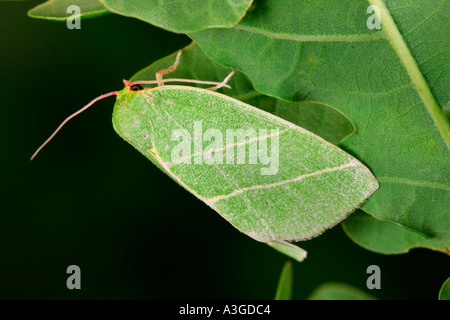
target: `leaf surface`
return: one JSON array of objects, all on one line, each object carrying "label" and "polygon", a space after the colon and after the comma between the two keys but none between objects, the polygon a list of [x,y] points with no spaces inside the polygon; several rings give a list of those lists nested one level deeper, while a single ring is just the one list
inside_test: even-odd
[{"label": "leaf surface", "polygon": [[427,239],[422,235],[412,231],[392,222],[379,220],[365,213],[359,209],[343,222],[342,225],[346,233],[354,242],[367,249],[376,252],[386,254],[396,254],[407,253],[411,249],[421,247],[441,251],[445,253],[450,253],[442,241]]},{"label": "leaf surface", "polygon": [[325,283],[317,288],[310,296],[307,300],[375,300],[375,298],[361,290],[349,285],[341,283]]},{"label": "leaf surface", "polygon": [[291,300],[292,296],[293,278],[293,267],[291,262],[287,261],[284,266],[281,273],[275,297],[275,300]]},{"label": "leaf surface", "polygon": [[99,0],[81,0],[77,1],[69,0],[50,0],[41,4],[30,10],[29,10],[28,14],[30,17],[57,21],[65,21],[69,18],[77,18],[73,15],[71,13],[67,13],[67,8],[72,5],[77,5],[80,9],[81,12],[80,17],[83,18],[88,18],[95,17],[103,15],[110,13]]},{"label": "leaf surface", "polygon": [[450,276],[443,284],[440,290],[439,295],[439,300],[450,300]]},{"label": "leaf surface", "polygon": [[193,32],[214,27],[231,27],[239,22],[251,5],[252,0],[230,0],[226,1],[220,0],[173,0],[169,1],[149,0],[102,0],[105,6],[111,11],[115,13],[139,19],[167,30],[178,33],[182,33]]}]

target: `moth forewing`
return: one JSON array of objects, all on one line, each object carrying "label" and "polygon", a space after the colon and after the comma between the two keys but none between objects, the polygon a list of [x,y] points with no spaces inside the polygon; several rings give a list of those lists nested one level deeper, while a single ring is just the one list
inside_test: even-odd
[{"label": "moth forewing", "polygon": [[113,122],[116,132],[187,190],[210,206],[241,231],[259,241],[267,242],[281,240],[293,241],[309,239],[340,222],[378,188],[378,183],[369,170],[356,159],[337,147],[308,131],[273,115],[222,94],[199,88],[183,86],[163,86],[134,92],[126,88],[119,92],[113,115]]}]

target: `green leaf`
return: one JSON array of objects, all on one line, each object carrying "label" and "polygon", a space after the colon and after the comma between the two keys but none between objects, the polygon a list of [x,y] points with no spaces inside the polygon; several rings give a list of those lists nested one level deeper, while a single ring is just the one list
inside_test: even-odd
[{"label": "green leaf", "polygon": [[450,195],[450,160],[448,146],[450,139],[450,124],[442,110],[449,100],[448,79],[449,64],[448,37],[442,37],[442,30],[449,30],[449,21],[444,13],[450,11],[450,1],[434,0],[424,2],[389,0],[386,8],[381,1],[370,0],[381,8],[382,30],[367,29],[366,22],[372,14],[367,14],[368,2],[353,0],[343,2],[268,0],[257,5],[237,26],[231,29],[213,29],[190,34],[210,58],[222,64],[236,68],[248,75],[257,90],[268,95],[291,101],[310,100],[331,105],[341,111],[355,123],[358,132],[341,145],[371,168],[380,183],[380,189],[364,204],[364,210],[378,219],[391,221],[450,245]]},{"label": "green leaf", "polygon": [[[241,72],[237,72],[228,83],[233,89],[224,88],[220,90],[225,94],[269,112],[298,125],[320,136],[330,142],[337,145],[350,136],[354,134],[355,128],[352,122],[341,112],[330,105],[308,101],[293,103],[287,102],[267,96],[261,94],[254,89],[250,80]],[[167,77],[190,79],[217,81],[222,81],[229,73],[231,69],[223,66],[213,61],[205,55],[201,49],[194,42],[183,49],[178,68]],[[155,73],[172,65],[177,53],[174,53],[155,62],[146,68],[136,73],[131,79],[131,81],[140,80],[155,80]]]},{"label": "green leaf", "polygon": [[275,300],[291,300],[292,296],[293,278],[293,269],[291,261],[287,261],[284,266],[281,273],[276,293],[275,298]]},{"label": "green leaf", "polygon": [[356,288],[346,284],[338,283],[325,283],[317,288],[309,297],[308,300],[377,300],[374,297]]},{"label": "green leaf", "polygon": [[439,300],[450,300],[450,276],[443,284],[440,290],[439,295]]},{"label": "green leaf", "polygon": [[376,252],[386,254],[398,254],[407,253],[410,249],[420,247],[441,251],[448,254],[449,252],[445,245],[440,241],[427,239],[421,235],[392,222],[379,220],[365,213],[361,209],[354,213],[341,224],[347,234],[354,242],[367,249]]},{"label": "green leaf", "polygon": [[67,12],[67,8],[72,5],[77,5],[80,9],[81,13],[79,16],[82,18],[90,18],[108,14],[109,12],[102,3],[98,0],[81,0],[77,1],[69,0],[49,0],[39,5],[28,11],[28,14],[30,17],[43,19],[57,21],[66,21],[69,17],[73,19],[77,17]]},{"label": "green leaf", "polygon": [[126,16],[133,17],[162,28],[173,32],[180,33],[194,32],[209,28],[218,27],[231,27],[239,22],[251,5],[252,0],[231,0],[227,1],[219,0],[174,0],[170,1],[150,0],[102,0],[106,7],[112,12]]}]

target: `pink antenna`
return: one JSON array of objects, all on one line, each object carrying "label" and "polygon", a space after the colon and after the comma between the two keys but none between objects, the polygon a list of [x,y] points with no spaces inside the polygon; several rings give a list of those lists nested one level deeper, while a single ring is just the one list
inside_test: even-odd
[{"label": "pink antenna", "polygon": [[43,147],[50,142],[53,138],[67,122],[73,118],[87,109],[96,102],[107,97],[118,94],[118,91],[114,91],[106,94],[104,94],[96,98],[79,110],[68,117],[64,120],[50,137],[40,146],[32,156],[30,160],[33,160]]}]

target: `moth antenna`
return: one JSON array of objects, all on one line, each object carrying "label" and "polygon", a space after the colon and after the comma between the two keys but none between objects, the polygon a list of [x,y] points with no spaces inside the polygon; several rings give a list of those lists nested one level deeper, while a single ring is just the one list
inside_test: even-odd
[{"label": "moth antenna", "polygon": [[90,102],[85,106],[68,117],[64,120],[48,139],[38,148],[32,156],[30,160],[33,160],[46,144],[48,144],[64,125],[70,120],[87,109],[96,102],[107,97],[118,94],[118,91],[114,91],[106,94],[104,94],[96,98]]},{"label": "moth antenna", "polygon": [[[166,82],[181,82],[192,83],[209,85],[213,85],[221,87],[225,87],[231,89],[231,87],[225,83],[223,82],[206,81],[190,79],[170,78],[171,79],[153,80],[146,81],[142,80],[143,81],[139,80],[131,82],[128,83],[129,87],[136,84],[158,84],[161,82],[159,81]],[[231,77],[230,74],[227,78]]]},{"label": "moth antenna", "polygon": [[123,84],[124,82],[125,87],[130,88],[131,86],[131,85],[130,81],[123,79]]}]

